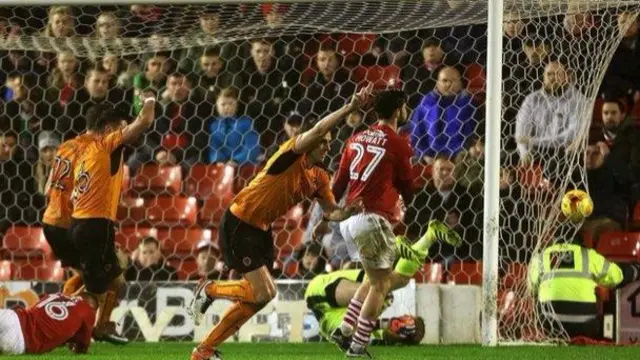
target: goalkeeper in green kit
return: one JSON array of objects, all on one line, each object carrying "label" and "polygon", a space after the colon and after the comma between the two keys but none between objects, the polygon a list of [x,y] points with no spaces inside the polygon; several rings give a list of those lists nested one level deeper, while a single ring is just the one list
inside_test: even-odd
[{"label": "goalkeeper in green kit", "polygon": [[[322,336],[342,348],[348,348],[348,344],[338,344],[332,335],[339,327],[346,313],[350,301],[366,278],[363,270],[340,270],[330,273],[316,276],[309,284],[305,293],[305,299],[307,306],[313,313],[319,323]],[[375,341],[381,341],[386,344],[394,344],[398,343],[412,345],[420,343],[425,333],[424,322],[421,318],[410,315],[400,316],[385,322],[378,321],[376,329],[372,335]],[[428,254],[428,250],[436,241],[441,240],[458,247],[461,242],[460,236],[455,232],[437,220],[432,220],[429,224],[427,231],[411,248],[423,253],[425,258]],[[395,267],[391,277],[391,290],[397,290],[407,285],[411,279],[422,267],[422,262],[404,258],[400,258]],[[385,305],[389,306],[393,300],[389,297]]]}]

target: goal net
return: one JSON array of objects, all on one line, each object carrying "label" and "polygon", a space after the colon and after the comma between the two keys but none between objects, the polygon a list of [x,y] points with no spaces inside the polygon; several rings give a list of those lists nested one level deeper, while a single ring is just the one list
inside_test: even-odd
[{"label": "goal net", "polygon": [[[159,101],[157,122],[140,143],[126,151],[126,177],[118,215],[117,242],[127,269],[128,288],[112,317],[126,336],[147,340],[199,338],[216,320],[224,305],[215,304],[204,326],[195,328],[182,308],[193,295],[194,279],[237,277],[224,268],[217,241],[217,223],[237,192],[245,186],[284,140],[343,104],[358,87],[372,82],[377,89],[400,88],[407,92],[413,113],[409,125],[402,130],[414,146],[415,202],[399,206],[395,231],[416,240],[425,230],[430,219],[438,219],[458,231],[465,243],[458,249],[437,243],[409,289],[397,294],[395,303],[385,316],[416,312],[416,287],[429,284],[481,285],[482,277],[483,200],[484,143],[496,140],[484,137],[487,45],[487,1],[443,0],[400,0],[396,1],[298,1],[282,3],[220,2],[213,4],[102,5],[62,6],[5,6],[0,8],[0,57],[4,111],[0,119],[0,213],[3,261],[0,268],[2,306],[19,297],[28,303],[32,292],[57,291],[67,274],[53,256],[42,236],[40,219],[45,205],[44,182],[53,164],[51,148],[85,130],[84,115],[92,103],[111,102],[135,117],[142,107],[136,96],[144,89],[154,89]],[[500,227],[499,286],[498,301],[500,341],[566,340],[566,334],[545,324],[527,288],[526,267],[532,255],[550,240],[570,242],[579,230],[578,225],[559,225],[560,200],[566,189],[587,187],[587,171],[596,167],[589,156],[602,148],[589,146],[589,133],[601,134],[601,97],[618,99],[628,114],[638,96],[633,69],[608,67],[622,39],[634,42],[638,32],[635,1],[577,1],[521,0],[505,2],[504,14],[500,186]],[[306,283],[316,274],[354,265],[349,260],[343,239],[336,230],[315,243],[309,234],[319,217],[316,204],[302,203],[273,225],[279,298],[236,336],[242,340],[309,340],[318,334],[303,298]],[[337,130],[325,165],[335,172],[346,138],[375,122],[372,113],[352,113]]]}]

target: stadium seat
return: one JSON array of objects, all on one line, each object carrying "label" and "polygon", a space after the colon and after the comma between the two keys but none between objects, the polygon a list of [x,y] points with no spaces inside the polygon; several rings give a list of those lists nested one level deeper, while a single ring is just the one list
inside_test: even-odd
[{"label": "stadium seat", "polygon": [[276,252],[285,252],[292,253],[302,241],[305,231],[301,228],[293,228],[289,229],[274,229],[273,234],[274,241]]},{"label": "stadium seat", "polygon": [[417,190],[422,189],[425,187],[432,177],[433,171],[433,166],[421,163],[418,163],[413,166],[414,184],[414,188]]},{"label": "stadium seat", "polygon": [[11,280],[12,272],[12,262],[8,260],[4,260],[0,261],[0,281],[7,281]]},{"label": "stadium seat", "polygon": [[174,226],[178,225],[185,226],[190,226],[195,225],[197,217],[197,202],[194,197],[172,196],[157,196],[159,197],[144,199],[140,198],[134,199],[126,199],[118,210],[118,218],[124,226],[135,225],[166,226]]},{"label": "stadium seat", "polygon": [[51,253],[51,249],[45,238],[41,227],[14,226],[8,229],[3,239],[2,249],[4,254],[13,258],[22,258],[37,255],[43,255],[47,258]]},{"label": "stadium seat", "polygon": [[394,65],[388,66],[380,66],[376,65],[370,67],[360,66],[355,69],[353,75],[354,80],[362,85],[366,85],[368,83],[372,83],[376,89],[401,88],[402,84],[400,77],[400,68]]},{"label": "stadium seat", "polygon": [[218,229],[205,229],[197,227],[183,228],[185,227],[173,227],[171,228],[163,228],[157,229],[157,238],[161,244],[163,254],[170,256],[185,257],[190,255],[194,255],[194,250],[197,244],[202,240],[209,240],[215,244],[217,244],[218,236]]},{"label": "stadium seat", "polygon": [[439,263],[425,263],[422,268],[414,277],[415,280],[420,283],[438,284],[442,282],[443,276],[443,266]]},{"label": "stadium seat", "polygon": [[635,204],[633,211],[632,217],[631,224],[630,224],[633,229],[640,229],[640,201]]},{"label": "stadium seat", "polygon": [[448,272],[448,282],[463,285],[482,285],[482,262],[455,262],[451,267]]},{"label": "stadium seat", "polygon": [[344,34],[337,42],[337,50],[341,55],[346,56],[350,54],[364,55],[370,51],[377,37],[373,34]]},{"label": "stadium seat", "polygon": [[145,164],[132,179],[132,193],[138,196],[152,196],[160,194],[167,194],[173,195],[181,193],[182,183],[182,172],[180,166],[161,166],[154,164]]},{"label": "stadium seat", "polygon": [[275,220],[272,225],[272,229],[292,229],[296,228],[303,227],[304,216],[305,214],[304,207],[301,203],[291,208],[285,215],[280,218]]},{"label": "stadium seat", "polygon": [[187,195],[194,196],[200,199],[206,199],[212,196],[220,197],[233,196],[233,190],[235,167],[223,164],[214,164],[210,165],[202,164],[197,164],[192,167],[186,180],[184,190]]},{"label": "stadium seat", "polygon": [[484,96],[486,81],[486,75],[485,70],[483,66],[479,64],[469,64],[466,68],[463,76],[467,83],[467,91],[474,96],[475,99],[482,103],[484,100]]},{"label": "stadium seat", "polygon": [[177,259],[173,258],[168,260],[167,263],[178,270],[178,280],[186,280],[192,275],[197,273],[198,266],[195,258],[191,257],[192,258],[181,259]]},{"label": "stadium seat", "polygon": [[12,280],[30,280],[53,281],[62,281],[64,275],[64,271],[59,261],[35,259],[23,260],[15,263],[14,269],[12,272]]},{"label": "stadium seat", "polygon": [[503,280],[503,284],[506,289],[510,289],[520,284],[522,284],[526,281],[527,271],[527,265],[520,263],[510,263],[508,266],[507,272]]},{"label": "stadium seat", "polygon": [[636,261],[640,260],[639,252],[640,248],[640,232],[627,233],[623,232],[609,232],[601,234],[596,246],[596,251],[612,261]]},{"label": "stadium seat", "polygon": [[247,165],[243,165],[237,168],[237,173],[235,177],[234,190],[237,193],[245,187],[253,178],[257,174],[262,170],[263,166],[261,165],[253,165],[249,164]]},{"label": "stadium seat", "polygon": [[120,245],[122,248],[128,252],[131,252],[135,250],[139,244],[140,240],[145,237],[150,236],[157,238],[157,229],[149,227],[137,226],[129,226],[125,227],[121,227],[119,231],[116,234],[116,243]]}]

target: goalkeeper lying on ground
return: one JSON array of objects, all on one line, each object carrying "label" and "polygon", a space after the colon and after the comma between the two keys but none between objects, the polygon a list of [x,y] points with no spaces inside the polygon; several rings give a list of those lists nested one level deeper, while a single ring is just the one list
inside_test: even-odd
[{"label": "goalkeeper lying on ground", "polygon": [[[364,270],[341,270],[316,276],[308,285],[305,294],[306,305],[313,313],[319,323],[322,336],[332,342],[331,335],[340,325],[346,313],[349,302],[365,279]],[[421,318],[410,315],[401,316],[385,322],[378,321],[376,329],[372,335],[373,341],[381,341],[386,344],[394,344],[401,343],[410,345],[419,344],[425,333],[424,322]],[[439,239],[456,246],[460,245],[461,239],[457,233],[438,221],[432,220],[425,235],[412,246],[427,249]],[[422,266],[422,263],[401,258],[397,263],[391,277],[391,291],[399,289],[407,285],[411,279]],[[386,307],[392,303],[392,296],[387,300]]]}]

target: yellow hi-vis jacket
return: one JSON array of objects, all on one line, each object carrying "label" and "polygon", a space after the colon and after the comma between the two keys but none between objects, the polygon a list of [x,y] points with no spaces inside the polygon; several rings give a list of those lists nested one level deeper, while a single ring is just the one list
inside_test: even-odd
[{"label": "yellow hi-vis jacket", "polygon": [[599,285],[607,287],[614,287],[623,281],[623,272],[617,264],[609,261],[592,249],[588,249],[576,244],[558,244],[547,247],[542,253],[535,254],[529,265],[528,276],[528,284],[533,293],[537,293],[539,302],[543,303],[555,301],[563,301],[587,303],[596,303],[595,288]]}]

